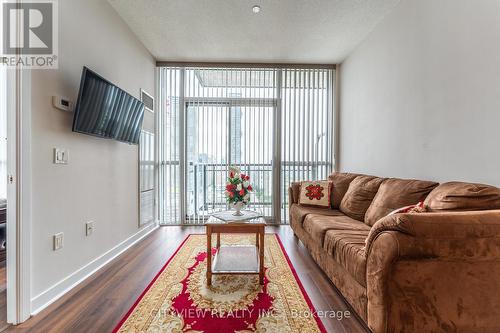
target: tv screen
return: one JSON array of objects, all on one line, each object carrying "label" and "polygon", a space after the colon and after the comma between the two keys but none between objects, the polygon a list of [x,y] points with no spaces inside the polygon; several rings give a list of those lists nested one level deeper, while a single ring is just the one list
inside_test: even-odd
[{"label": "tv screen", "polygon": [[72,131],[105,138],[109,138],[133,144],[138,144],[144,115],[144,104],[123,90],[119,88],[85,66],[83,69],[79,94],[74,114]]}]

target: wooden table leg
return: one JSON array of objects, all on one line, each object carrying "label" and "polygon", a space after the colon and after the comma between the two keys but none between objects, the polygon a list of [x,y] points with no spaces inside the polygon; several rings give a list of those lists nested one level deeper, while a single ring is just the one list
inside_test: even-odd
[{"label": "wooden table leg", "polygon": [[217,233],[217,250],[221,249],[220,248],[220,233]]},{"label": "wooden table leg", "polygon": [[259,233],[259,238],[260,236],[259,243],[259,266],[260,264],[259,271],[259,282],[262,286],[264,283],[264,240],[265,230],[263,227],[262,229]]},{"label": "wooden table leg", "polygon": [[206,273],[207,285],[210,286],[212,281],[211,282],[212,274],[211,270],[212,262],[211,245],[212,239],[211,241],[212,232],[211,228],[207,226],[206,230],[207,236],[207,271]]}]

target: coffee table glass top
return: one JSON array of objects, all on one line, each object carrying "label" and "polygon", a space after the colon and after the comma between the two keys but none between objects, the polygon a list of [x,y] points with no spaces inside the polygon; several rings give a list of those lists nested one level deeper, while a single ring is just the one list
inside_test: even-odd
[{"label": "coffee table glass top", "polygon": [[223,211],[212,214],[207,223],[218,223],[216,222],[223,223],[261,223],[264,221],[261,214],[257,212],[249,210],[242,210],[242,216],[233,216],[234,211],[228,210],[230,211]]}]

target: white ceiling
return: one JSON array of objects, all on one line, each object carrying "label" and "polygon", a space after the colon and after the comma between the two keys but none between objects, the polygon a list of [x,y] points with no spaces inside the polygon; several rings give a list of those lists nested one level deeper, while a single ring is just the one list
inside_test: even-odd
[{"label": "white ceiling", "polygon": [[[329,63],[339,63],[350,53],[397,4],[401,0],[108,0],[157,60],[178,61],[219,62]],[[261,12],[255,15],[251,8],[256,4],[261,6]]]}]

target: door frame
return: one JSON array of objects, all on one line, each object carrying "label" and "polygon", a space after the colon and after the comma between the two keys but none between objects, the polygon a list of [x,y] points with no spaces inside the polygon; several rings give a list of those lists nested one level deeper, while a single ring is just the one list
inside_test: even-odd
[{"label": "door frame", "polygon": [[31,169],[31,71],[17,68],[9,68],[7,72],[7,172],[8,177],[7,186],[7,310],[7,322],[16,325],[28,319],[31,315]]}]

